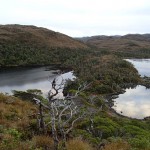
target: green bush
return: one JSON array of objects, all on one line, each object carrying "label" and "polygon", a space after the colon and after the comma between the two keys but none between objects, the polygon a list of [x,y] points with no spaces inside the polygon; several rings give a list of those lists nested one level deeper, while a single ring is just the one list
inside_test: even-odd
[{"label": "green bush", "polygon": [[149,150],[150,148],[150,139],[147,138],[142,136],[143,137],[138,137],[130,139],[127,141],[130,143],[132,147],[137,148],[140,150],[145,150],[143,149]]}]

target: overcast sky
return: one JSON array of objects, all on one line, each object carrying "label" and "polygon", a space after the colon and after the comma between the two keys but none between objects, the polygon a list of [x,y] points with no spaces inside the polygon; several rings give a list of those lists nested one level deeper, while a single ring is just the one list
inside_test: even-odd
[{"label": "overcast sky", "polygon": [[150,0],[0,0],[0,24],[16,24],[33,25],[41,27],[45,27],[52,30],[66,34],[73,37],[89,36],[94,35],[122,35],[130,33],[150,33]]}]

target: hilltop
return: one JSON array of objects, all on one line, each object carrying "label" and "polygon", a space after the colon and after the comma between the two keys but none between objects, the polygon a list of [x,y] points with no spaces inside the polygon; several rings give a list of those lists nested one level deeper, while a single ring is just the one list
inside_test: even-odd
[{"label": "hilltop", "polygon": [[51,48],[87,48],[87,46],[81,42],[77,41],[70,37],[61,33],[52,31],[45,28],[33,26],[25,25],[19,25],[15,24],[17,25],[0,25],[0,43],[13,42],[24,42],[27,44],[37,44],[40,46],[46,45],[47,46]]}]

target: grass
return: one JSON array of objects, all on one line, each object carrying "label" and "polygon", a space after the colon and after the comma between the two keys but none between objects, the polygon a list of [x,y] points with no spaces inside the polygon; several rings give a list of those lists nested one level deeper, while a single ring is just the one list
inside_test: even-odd
[{"label": "grass", "polygon": [[53,143],[54,145],[53,140],[51,137],[42,135],[38,135],[40,136],[34,136],[32,140],[32,141],[35,145],[36,148],[42,148],[43,146],[43,148],[52,150],[53,148]]},{"label": "grass", "polygon": [[110,143],[106,145],[105,146],[103,150],[130,150],[131,147],[130,146],[127,142],[122,140],[118,140],[118,141]]},{"label": "grass", "polygon": [[5,96],[4,94],[0,94],[0,124],[4,124],[2,125],[8,128],[11,127],[15,128],[19,128],[23,130],[24,130],[25,127],[29,126],[30,122],[30,120],[29,116],[37,112],[36,106],[29,102],[24,101],[20,100],[17,98],[10,96]]},{"label": "grass", "polygon": [[78,138],[76,139],[74,139],[67,142],[67,150],[94,150],[90,144],[85,141],[81,140],[83,139]]}]

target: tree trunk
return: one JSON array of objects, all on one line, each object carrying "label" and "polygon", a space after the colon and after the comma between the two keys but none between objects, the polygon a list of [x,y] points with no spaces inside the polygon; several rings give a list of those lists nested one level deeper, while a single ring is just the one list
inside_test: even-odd
[{"label": "tree trunk", "polygon": [[52,133],[54,144],[54,150],[58,150],[58,145],[59,141],[57,135],[56,125],[55,118],[56,120],[55,116],[55,113],[53,105],[53,102],[51,105],[51,109],[52,111],[50,115],[51,115],[51,119],[52,129]]},{"label": "tree trunk", "polygon": [[55,139],[54,140],[54,150],[58,150],[58,145],[59,141]]},{"label": "tree trunk", "polygon": [[43,115],[43,109],[41,104],[41,102],[39,106],[40,116],[40,127],[42,134],[45,134],[45,125]]}]

